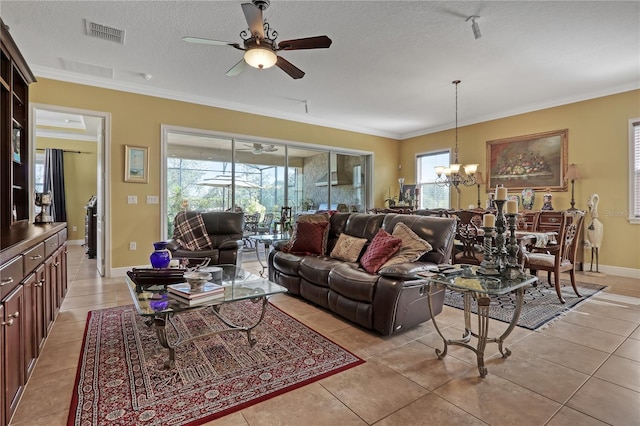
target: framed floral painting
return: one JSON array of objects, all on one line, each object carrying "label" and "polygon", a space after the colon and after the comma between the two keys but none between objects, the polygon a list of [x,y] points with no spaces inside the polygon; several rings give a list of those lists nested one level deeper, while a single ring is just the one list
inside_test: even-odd
[{"label": "framed floral painting", "polygon": [[526,188],[538,190],[564,191],[568,188],[564,178],[567,169],[568,129],[559,130],[497,140],[487,141],[487,160],[488,176],[486,183],[488,191],[500,184],[511,190],[522,190]]}]

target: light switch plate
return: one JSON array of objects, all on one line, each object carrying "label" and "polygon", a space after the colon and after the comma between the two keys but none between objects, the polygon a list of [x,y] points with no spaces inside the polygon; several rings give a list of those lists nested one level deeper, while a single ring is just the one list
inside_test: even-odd
[{"label": "light switch plate", "polygon": [[158,196],[154,196],[148,195],[147,198],[147,204],[159,204],[159,198]]},{"label": "light switch plate", "polygon": [[137,204],[137,196],[133,195],[134,196],[129,196],[127,197],[128,201],[128,204]]}]

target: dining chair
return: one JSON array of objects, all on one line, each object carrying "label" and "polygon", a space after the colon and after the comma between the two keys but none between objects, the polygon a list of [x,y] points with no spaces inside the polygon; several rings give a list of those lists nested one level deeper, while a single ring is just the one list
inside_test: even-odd
[{"label": "dining chair", "polygon": [[453,263],[460,264],[468,264],[479,265],[483,259],[483,249],[480,240],[481,233],[480,229],[482,225],[482,215],[483,211],[473,210],[458,210],[450,214],[457,219],[456,241],[453,254]]},{"label": "dining chair", "polygon": [[575,279],[575,262],[577,251],[579,244],[579,235],[582,225],[585,213],[584,211],[577,210],[573,211],[564,211],[560,217],[560,221],[558,231],[557,244],[545,247],[545,252],[535,252],[528,253],[525,259],[525,267],[529,269],[532,275],[536,276],[539,270],[547,271],[547,279],[551,286],[551,277],[553,273],[556,292],[561,303],[565,303],[561,290],[560,283],[560,272],[569,272],[571,284],[576,295],[581,297],[577,289]]}]

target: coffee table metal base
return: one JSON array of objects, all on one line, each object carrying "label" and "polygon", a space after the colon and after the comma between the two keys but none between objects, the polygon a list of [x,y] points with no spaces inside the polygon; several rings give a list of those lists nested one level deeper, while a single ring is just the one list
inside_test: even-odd
[{"label": "coffee table metal base", "polygon": [[[487,343],[497,343],[500,353],[504,359],[511,355],[511,351],[506,346],[503,350],[503,343],[515,327],[519,318],[523,303],[524,297],[524,286],[515,290],[516,294],[516,305],[513,317],[507,329],[498,338],[488,338],[490,297],[485,294],[469,291],[463,292],[465,331],[462,338],[457,340],[447,339],[443,334],[437,324],[435,317],[431,319],[437,332],[444,342],[444,350],[436,349],[436,354],[439,359],[443,359],[447,353],[448,345],[455,345],[464,347],[476,353],[478,369],[480,376],[484,378],[487,374],[487,369],[484,363],[484,354]],[[477,300],[478,333],[473,332],[471,326],[471,303],[473,298]],[[478,341],[476,348],[469,344],[471,337],[476,337]],[[431,291],[428,291],[428,302],[430,310],[432,311]]]},{"label": "coffee table metal base", "polygon": [[[247,326],[243,326],[235,324],[221,314],[219,309],[221,305],[203,307],[202,309],[211,309],[215,316],[223,322],[228,328],[214,331],[191,337],[185,338],[180,332],[173,319],[174,315],[177,315],[183,312],[170,312],[164,313],[160,312],[151,319],[147,320],[146,325],[154,327],[157,338],[161,346],[168,349],[169,353],[169,359],[165,361],[164,365],[165,369],[171,369],[175,364],[175,348],[181,345],[186,344],[194,340],[222,333],[238,331],[247,333],[248,344],[252,347],[257,341],[252,335],[252,330],[260,324],[264,318],[268,302],[268,296],[260,296],[249,300],[256,303],[262,302],[262,308],[259,318],[253,323]],[[174,342],[170,342],[167,332],[167,321],[171,325],[177,336]],[[191,311],[182,311],[186,313]]]}]

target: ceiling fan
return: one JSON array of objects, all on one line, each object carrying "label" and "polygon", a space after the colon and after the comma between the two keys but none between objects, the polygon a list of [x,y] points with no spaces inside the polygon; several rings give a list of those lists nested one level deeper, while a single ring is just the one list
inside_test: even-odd
[{"label": "ceiling fan", "polygon": [[226,76],[236,76],[248,65],[260,69],[266,69],[276,65],[294,79],[301,79],[305,73],[285,59],[276,53],[282,50],[293,50],[326,48],[330,47],[332,41],[327,35],[289,40],[276,43],[277,31],[273,30],[268,23],[263,20],[263,12],[270,4],[270,0],[252,0],[252,3],[245,3],[241,4],[249,29],[241,31],[240,36],[243,40],[242,44],[233,42],[215,40],[188,36],[183,38],[184,42],[203,44],[230,46],[245,52],[243,59],[226,72]]},{"label": "ceiling fan", "polygon": [[275,152],[279,150],[273,145],[274,144],[268,145],[259,143],[247,144],[243,144],[248,147],[250,148],[238,149],[238,151],[250,151],[254,154],[258,155],[258,154]]}]

